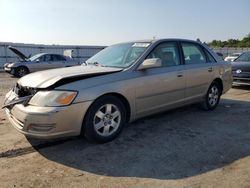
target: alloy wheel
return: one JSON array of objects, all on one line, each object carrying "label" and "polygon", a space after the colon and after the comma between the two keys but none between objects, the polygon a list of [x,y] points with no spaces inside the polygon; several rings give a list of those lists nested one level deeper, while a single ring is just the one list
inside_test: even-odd
[{"label": "alloy wheel", "polygon": [[112,104],[106,104],[99,108],[98,110],[95,114],[93,121],[93,123],[95,130],[99,135],[104,136],[109,136],[113,134],[118,128],[120,124],[121,120],[121,113],[116,105]]},{"label": "alloy wheel", "polygon": [[27,72],[25,68],[19,68],[18,71],[18,75],[21,77],[27,74]]},{"label": "alloy wheel", "polygon": [[211,87],[208,94],[208,101],[210,106],[212,107],[216,105],[218,101],[219,97],[219,89],[215,86],[217,85],[215,85]]}]

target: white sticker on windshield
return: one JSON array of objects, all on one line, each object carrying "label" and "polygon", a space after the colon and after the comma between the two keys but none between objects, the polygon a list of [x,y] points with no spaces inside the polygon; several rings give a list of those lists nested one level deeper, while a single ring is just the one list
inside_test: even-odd
[{"label": "white sticker on windshield", "polygon": [[151,43],[134,43],[132,47],[148,47],[150,44]]}]

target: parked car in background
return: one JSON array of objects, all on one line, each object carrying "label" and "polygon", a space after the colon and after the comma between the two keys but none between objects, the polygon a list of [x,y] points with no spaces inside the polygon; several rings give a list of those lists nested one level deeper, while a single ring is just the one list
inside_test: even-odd
[{"label": "parked car in background", "polygon": [[232,66],[233,76],[233,83],[236,84],[250,85],[250,52],[245,52],[239,56],[235,61],[231,62]]},{"label": "parked car in background", "polygon": [[225,58],[224,60],[227,61],[233,61],[239,57],[242,53],[234,53],[226,57]]},{"label": "parked car in background", "polygon": [[231,88],[232,82],[232,75],[231,64],[220,60],[216,54],[205,45],[195,41],[180,39],[163,39],[159,40],[130,42],[109,46],[95,55],[87,61],[87,66],[82,66],[42,71],[25,76],[19,79],[15,87],[6,95],[5,110],[10,121],[15,128],[25,135],[40,138],[48,139],[57,137],[70,136],[82,134],[89,140],[99,142],[108,142],[115,138],[121,131],[126,121],[130,122],[142,117],[170,109],[194,103],[201,103],[205,110],[212,110],[216,108],[220,100],[220,96]]},{"label": "parked car in background", "polygon": [[58,54],[43,53],[37,54],[31,57],[30,58],[26,56],[21,52],[15,48],[11,47],[8,48],[17,55],[21,59],[17,62],[13,62],[4,64],[4,70],[9,73],[17,77],[21,77],[31,72],[39,71],[49,69],[64,67],[68,67],[75,66],[80,64],[79,62],[72,59],[71,57]]},{"label": "parked car in background", "polygon": [[218,52],[215,53],[221,58],[219,59],[224,60],[223,55],[222,53]]}]

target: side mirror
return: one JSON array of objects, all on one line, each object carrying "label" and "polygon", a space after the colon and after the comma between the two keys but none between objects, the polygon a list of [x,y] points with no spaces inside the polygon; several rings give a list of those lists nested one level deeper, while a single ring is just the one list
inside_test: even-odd
[{"label": "side mirror", "polygon": [[162,66],[162,62],[161,59],[157,58],[153,58],[151,59],[147,59],[142,62],[144,63],[141,63],[137,70],[143,70],[153,68],[157,68]]}]

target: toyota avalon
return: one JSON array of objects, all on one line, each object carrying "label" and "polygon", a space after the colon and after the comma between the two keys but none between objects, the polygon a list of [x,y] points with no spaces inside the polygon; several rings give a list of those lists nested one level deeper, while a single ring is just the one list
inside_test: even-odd
[{"label": "toyota avalon", "polygon": [[25,76],[18,80],[14,88],[6,94],[6,99],[4,107],[9,120],[16,129],[27,136],[48,139],[52,138],[79,135],[83,135],[89,140],[97,142],[107,142],[117,137],[126,123],[148,115],[164,111],[193,103],[200,103],[205,110],[214,110],[219,103],[221,95],[229,90],[232,84],[232,75],[231,65],[219,59],[217,55],[205,45],[199,42],[181,39],[162,39],[156,40],[130,42],[113,45],[106,48],[95,55],[86,62],[87,65],[36,72]]}]

